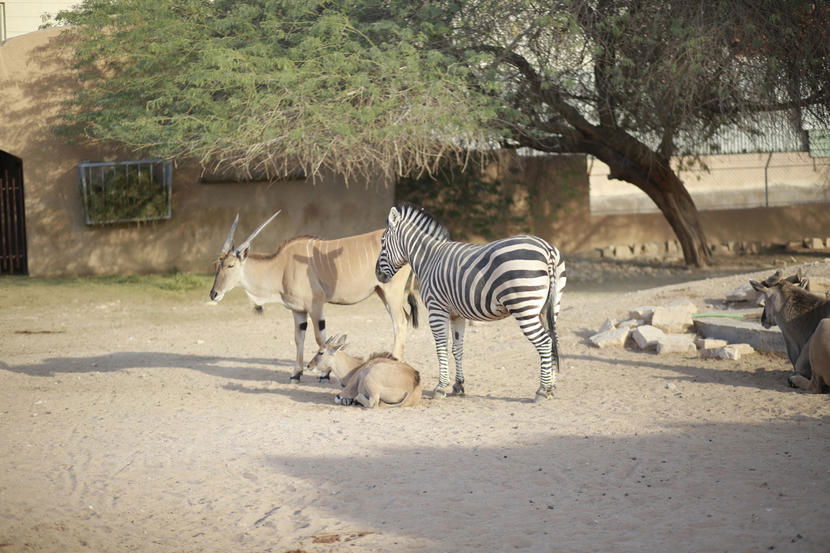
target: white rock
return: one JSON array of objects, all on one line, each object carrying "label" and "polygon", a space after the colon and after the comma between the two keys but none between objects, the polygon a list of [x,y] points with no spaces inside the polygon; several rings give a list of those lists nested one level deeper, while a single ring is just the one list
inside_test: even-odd
[{"label": "white rock", "polygon": [[657,354],[676,353],[680,353],[697,352],[693,339],[691,336],[680,334],[668,334],[657,341]]},{"label": "white rock", "polygon": [[725,346],[729,343],[725,340],[710,338],[698,337],[695,341],[696,347],[701,350],[710,349],[717,349]]},{"label": "white rock", "polygon": [[604,321],[597,332],[597,333],[601,333],[606,332],[613,329],[617,327],[617,321],[609,318]]},{"label": "white rock", "polygon": [[639,348],[642,349],[656,348],[658,340],[666,336],[662,330],[650,325],[643,325],[633,330],[631,335]]},{"label": "white rock", "polygon": [[698,308],[694,302],[687,298],[678,298],[669,302],[666,306],[673,309],[683,309],[687,311],[690,316],[698,312]]},{"label": "white rock", "polygon": [[743,355],[747,355],[755,353],[755,349],[749,344],[745,343],[740,343],[738,344],[729,344],[728,347],[733,349],[737,351]]},{"label": "white rock", "polygon": [[668,333],[682,333],[687,331],[693,327],[692,315],[687,306],[659,306],[655,308],[650,324]]},{"label": "white rock", "polygon": [[625,328],[616,328],[607,331],[595,334],[589,338],[589,342],[596,347],[603,348],[613,346],[623,346],[627,339],[631,329]]},{"label": "white rock", "polygon": [[629,318],[635,319],[642,320],[649,324],[655,308],[654,306],[641,306],[629,311]]}]

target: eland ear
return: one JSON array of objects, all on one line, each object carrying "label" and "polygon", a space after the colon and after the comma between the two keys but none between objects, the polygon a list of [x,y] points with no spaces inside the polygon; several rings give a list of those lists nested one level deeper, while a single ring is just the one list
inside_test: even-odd
[{"label": "eland ear", "polygon": [[753,289],[759,292],[764,293],[768,290],[768,287],[763,284],[759,282],[754,280],[750,280],[749,282]]},{"label": "eland ear", "polygon": [[347,339],[347,335],[345,334],[338,334],[336,337],[335,345],[339,346],[340,348],[345,347]]},{"label": "eland ear", "polygon": [[387,221],[389,228],[393,227],[397,225],[401,218],[401,214],[396,207],[392,207],[390,210]]}]

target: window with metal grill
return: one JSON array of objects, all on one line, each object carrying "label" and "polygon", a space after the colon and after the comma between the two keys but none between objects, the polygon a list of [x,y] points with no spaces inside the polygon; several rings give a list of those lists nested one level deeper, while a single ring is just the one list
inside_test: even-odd
[{"label": "window with metal grill", "polygon": [[79,165],[79,173],[86,221],[88,225],[157,221],[171,218],[172,165],[169,161],[155,160],[137,161],[105,162],[85,162]]}]

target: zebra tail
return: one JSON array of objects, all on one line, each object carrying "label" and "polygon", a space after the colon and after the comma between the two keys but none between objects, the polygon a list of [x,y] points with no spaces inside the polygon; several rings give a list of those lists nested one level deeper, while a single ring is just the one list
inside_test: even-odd
[{"label": "zebra tail", "polygon": [[561,299],[567,279],[564,261],[558,251],[554,249],[556,262],[553,267],[548,298],[546,305],[545,314],[547,326],[552,342],[552,354],[554,357],[555,367],[560,367],[559,343],[558,334],[556,330],[556,323],[560,311],[561,303]]}]

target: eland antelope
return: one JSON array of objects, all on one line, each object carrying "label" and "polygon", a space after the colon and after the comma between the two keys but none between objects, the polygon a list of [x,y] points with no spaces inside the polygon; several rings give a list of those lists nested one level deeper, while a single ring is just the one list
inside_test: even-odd
[{"label": "eland antelope", "polygon": [[356,402],[368,408],[381,407],[404,407],[418,405],[422,395],[422,386],[419,372],[409,365],[394,359],[387,353],[374,354],[366,361],[343,352],[346,345],[346,335],[340,334],[326,340],[309,364],[309,368],[317,370],[324,374],[333,373],[343,389],[335,398],[335,403],[342,405],[350,405]]},{"label": "eland antelope", "polygon": [[250,243],[280,212],[278,211],[263,223],[238,246],[234,246],[234,235],[240,218],[237,213],[218,258],[215,278],[210,294],[211,300],[218,302],[231,290],[237,286],[243,288],[258,310],[266,303],[280,303],[293,312],[295,330],[296,364],[291,377],[291,381],[299,381],[303,371],[303,350],[309,315],[317,344],[322,345],[326,339],[326,325],[324,307],[326,303],[349,305],[358,303],[376,292],[391,316],[394,336],[393,355],[400,360],[403,354],[407,322],[410,318],[413,326],[417,327],[417,303],[414,296],[414,282],[410,271],[406,271],[393,280],[382,283],[377,280],[374,268],[380,245],[381,229],[369,233],[332,240],[326,240],[310,236],[298,236],[283,242],[272,255],[250,253]]},{"label": "eland antelope", "polygon": [[[807,291],[800,286],[802,278],[798,279],[799,284],[793,284],[792,277],[783,279],[780,271],[762,282],[750,280],[752,287],[763,294],[765,302],[761,320],[762,325],[767,328],[777,324],[781,329],[790,361],[793,365],[794,372],[787,380],[792,385],[819,392],[822,388],[822,382],[828,383],[826,379],[830,377],[826,352],[830,349],[830,299],[818,295]],[[815,375],[816,368],[814,364],[820,365],[821,374]]]}]

